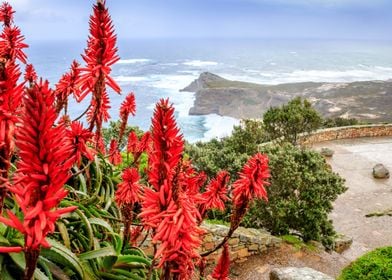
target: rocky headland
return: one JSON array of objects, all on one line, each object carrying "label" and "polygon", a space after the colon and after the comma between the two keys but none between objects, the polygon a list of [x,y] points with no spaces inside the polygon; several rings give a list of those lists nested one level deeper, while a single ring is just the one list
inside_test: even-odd
[{"label": "rocky headland", "polygon": [[334,117],[353,118],[372,123],[392,121],[392,80],[382,81],[367,81],[344,83],[311,82],[268,85],[228,80],[208,72],[203,72],[201,76],[181,91],[196,92],[195,102],[189,113],[195,115],[215,114],[237,118],[261,118],[263,114],[268,108],[281,105],[298,96],[308,99],[319,112],[325,117]]}]

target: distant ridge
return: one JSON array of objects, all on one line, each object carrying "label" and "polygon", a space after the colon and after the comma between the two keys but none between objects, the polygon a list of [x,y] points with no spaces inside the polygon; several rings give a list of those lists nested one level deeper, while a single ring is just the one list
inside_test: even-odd
[{"label": "distant ridge", "polygon": [[325,117],[332,117],[355,118],[372,123],[381,122],[392,122],[392,80],[382,81],[367,81],[343,83],[306,82],[275,85],[267,85],[229,80],[212,73],[205,72],[200,74],[199,78],[194,81],[188,86],[180,91],[196,92],[196,97],[195,102],[189,113],[192,115],[198,115],[215,114],[237,118],[260,118],[267,109],[272,106],[278,106],[288,102],[292,98],[299,96],[309,99],[317,110]]}]

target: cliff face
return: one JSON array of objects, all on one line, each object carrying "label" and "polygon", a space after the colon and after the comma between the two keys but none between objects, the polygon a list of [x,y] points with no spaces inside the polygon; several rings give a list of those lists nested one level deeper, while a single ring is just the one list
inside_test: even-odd
[{"label": "cliff face", "polygon": [[196,92],[196,99],[194,105],[190,111],[190,115],[201,115],[214,113],[220,115],[229,116],[237,118],[261,118],[263,114],[268,108],[281,105],[287,102],[298,95],[311,101],[314,107],[325,117],[336,117],[357,118],[361,120],[372,122],[377,122],[392,121],[392,81],[371,81],[347,83],[312,83],[314,82],[273,85],[265,85],[227,80],[216,75],[207,72],[201,74],[199,78],[186,87],[183,91],[187,91]]}]

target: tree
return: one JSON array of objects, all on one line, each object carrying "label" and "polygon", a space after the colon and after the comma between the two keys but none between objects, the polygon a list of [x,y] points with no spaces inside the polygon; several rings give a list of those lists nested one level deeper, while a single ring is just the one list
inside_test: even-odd
[{"label": "tree", "polygon": [[270,160],[269,164],[271,173],[271,185],[267,188],[269,201],[268,204],[262,201],[257,201],[250,211],[246,218],[245,225],[251,227],[264,227],[271,231],[273,234],[280,235],[288,234],[294,232],[300,235],[304,241],[314,240],[323,242],[326,247],[331,246],[334,233],[332,222],[328,218],[328,213],[332,211],[332,202],[336,200],[338,196],[347,190],[344,184],[344,180],[337,174],[332,172],[326,163],[324,158],[318,153],[313,151],[298,148],[287,143],[283,145],[269,145],[265,146],[261,149],[263,153],[267,154]]},{"label": "tree", "polygon": [[233,131],[231,136],[226,138],[225,141],[225,145],[237,153],[243,153],[249,155],[256,153],[258,145],[268,140],[263,126],[263,122],[259,120],[245,119],[241,121],[241,125],[233,127]]},{"label": "tree", "polygon": [[280,107],[272,107],[264,114],[263,118],[265,131],[269,136],[271,140],[279,139],[281,141],[290,143],[294,145],[297,145],[299,133],[309,133],[321,127],[322,119],[318,112],[314,109],[312,107],[309,101],[303,100],[299,97],[297,97],[289,102],[289,103]]}]

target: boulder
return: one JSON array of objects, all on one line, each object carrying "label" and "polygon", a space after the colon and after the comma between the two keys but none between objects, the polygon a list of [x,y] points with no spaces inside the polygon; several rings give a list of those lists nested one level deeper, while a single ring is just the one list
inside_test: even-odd
[{"label": "boulder", "polygon": [[301,268],[291,267],[287,267],[283,268],[276,268],[271,271],[270,275],[270,279],[273,280],[305,280],[303,279],[310,280],[334,280],[334,278],[325,274],[310,268],[306,267]]},{"label": "boulder", "polygon": [[320,152],[322,156],[323,155],[325,157],[332,157],[334,153],[335,152],[331,149],[329,148],[322,148]]},{"label": "boulder", "polygon": [[382,179],[389,178],[390,174],[389,175],[389,170],[382,164],[378,163],[380,164],[376,164],[373,168],[373,177],[377,179]]},{"label": "boulder", "polygon": [[336,253],[341,253],[348,249],[349,249],[352,244],[353,240],[351,237],[346,236],[342,234],[340,234],[335,238],[334,243],[334,251],[338,252]]}]

